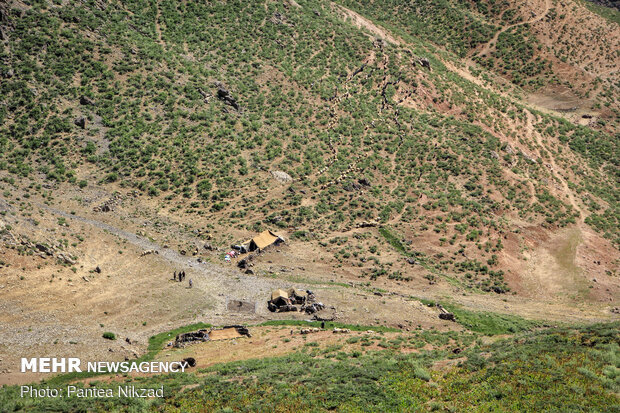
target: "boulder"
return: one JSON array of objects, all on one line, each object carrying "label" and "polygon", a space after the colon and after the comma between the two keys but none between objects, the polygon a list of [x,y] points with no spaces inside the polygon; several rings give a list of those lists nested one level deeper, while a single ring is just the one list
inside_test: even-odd
[{"label": "boulder", "polygon": [[239,112],[240,108],[235,98],[233,97],[228,89],[224,87],[224,85],[218,82],[219,83],[216,83],[217,88],[218,86],[217,97],[226,104],[232,107]]},{"label": "boulder", "polygon": [[426,58],[420,58],[418,61],[419,64],[423,67],[430,70],[431,68],[430,61]]},{"label": "boulder", "polygon": [[45,254],[50,256],[54,254],[53,253],[51,249],[47,246],[39,243],[35,245],[36,249],[40,251],[45,253]]},{"label": "boulder", "polygon": [[287,183],[293,181],[293,179],[290,175],[285,172],[281,171],[271,171],[272,176],[278,181],[281,183]]},{"label": "boulder", "polygon": [[194,358],[190,357],[182,359],[184,360],[181,361],[187,365],[185,366],[191,367],[195,367],[196,365],[196,361]]},{"label": "boulder", "polygon": [[451,321],[455,322],[456,321],[454,315],[455,314],[449,313],[440,313],[439,316],[440,319],[445,320]]},{"label": "boulder", "polygon": [[83,105],[95,106],[95,102],[90,98],[86,96],[82,95],[80,98],[80,104]]},{"label": "boulder", "polygon": [[57,257],[58,259],[67,264],[71,265],[75,265],[76,263],[77,262],[67,255],[63,254],[58,254]]},{"label": "boulder", "polygon": [[86,123],[86,119],[83,117],[79,117],[74,120],[74,124],[79,127],[83,129],[85,129]]},{"label": "boulder", "polygon": [[509,154],[513,154],[514,152],[514,150],[510,144],[506,144],[505,149],[504,147],[504,151],[508,153]]}]

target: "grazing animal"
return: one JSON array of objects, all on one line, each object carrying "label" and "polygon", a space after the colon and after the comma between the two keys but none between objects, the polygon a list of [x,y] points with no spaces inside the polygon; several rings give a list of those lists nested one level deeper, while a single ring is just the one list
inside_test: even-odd
[{"label": "grazing animal", "polygon": [[189,279],[189,288],[192,288],[193,287],[193,283],[192,279]]}]

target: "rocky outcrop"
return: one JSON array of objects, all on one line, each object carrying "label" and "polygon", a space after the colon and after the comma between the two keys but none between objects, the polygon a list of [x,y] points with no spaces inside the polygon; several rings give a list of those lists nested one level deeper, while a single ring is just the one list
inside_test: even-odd
[{"label": "rocky outcrop", "polygon": [[120,205],[122,202],[124,198],[121,194],[116,194],[104,202],[100,205],[93,208],[94,213],[95,212],[110,212],[115,210],[116,206]]},{"label": "rocky outcrop", "polygon": [[217,88],[217,95],[218,99],[222,101],[226,104],[234,108],[235,110],[240,111],[240,107],[238,103],[235,98],[231,95],[230,91],[220,82],[216,82],[215,85]]},{"label": "rocky outcrop", "polygon": [[293,181],[293,179],[290,175],[285,172],[281,171],[271,171],[272,176],[278,181],[281,183],[287,183]]}]

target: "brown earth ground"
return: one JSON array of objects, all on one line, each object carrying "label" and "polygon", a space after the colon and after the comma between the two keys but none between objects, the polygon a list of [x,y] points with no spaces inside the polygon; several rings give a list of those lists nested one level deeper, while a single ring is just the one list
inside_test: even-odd
[{"label": "brown earth ground", "polygon": [[[84,234],[84,242],[67,249],[78,257],[76,265],[61,265],[52,258],[22,255],[15,249],[3,247],[1,251],[2,260],[11,265],[0,268],[0,321],[3,333],[0,339],[0,380],[2,384],[28,382],[40,377],[18,373],[20,358],[36,356],[65,357],[79,355],[84,360],[119,360],[135,358],[144,352],[151,335],[180,326],[200,321],[215,325],[254,324],[273,319],[310,319],[302,313],[270,313],[265,306],[271,289],[290,286],[313,290],[319,300],[327,305],[324,316],[335,316],[338,322],[366,325],[382,325],[407,329],[460,329],[459,325],[438,319],[438,310],[424,305],[413,297],[452,301],[472,310],[514,314],[549,322],[588,322],[609,320],[616,316],[608,310],[619,305],[618,252],[595,233],[578,226],[553,232],[523,226],[518,233],[508,233],[502,258],[513,293],[501,295],[468,291],[448,279],[439,278],[433,285],[423,277],[427,272],[421,266],[409,264],[388,248],[381,253],[392,256],[412,280],[407,282],[380,278],[370,283],[361,277],[358,267],[340,266],[316,244],[290,240],[286,232],[287,243],[267,250],[255,260],[254,275],[247,275],[222,259],[226,249],[207,251],[191,231],[181,231],[172,219],[164,225],[156,223],[167,219],[144,207],[149,202],[129,197],[114,212],[97,213],[73,200],[71,189],[62,197],[70,200],[50,207],[31,198],[31,214],[37,217],[38,225],[22,219],[12,230],[38,242]],[[269,345],[261,350],[254,348],[247,354],[242,346],[231,355],[213,356],[219,360],[279,354],[294,343],[275,347]],[[225,305],[230,299],[255,303],[256,312],[236,312]],[[172,280],[172,272],[184,269],[195,284],[193,288]],[[200,246],[198,255],[180,255],[172,243]],[[119,339],[112,342],[101,337],[106,330],[116,333]],[[67,223],[59,225],[60,209],[76,213],[63,213]],[[160,253],[141,256],[143,252],[152,249]],[[230,344],[207,343],[216,348]],[[97,265],[102,269],[100,274],[92,272]],[[415,245],[422,245],[424,240],[415,239]],[[263,341],[247,340],[257,346]],[[133,344],[125,343],[126,336]]]}]

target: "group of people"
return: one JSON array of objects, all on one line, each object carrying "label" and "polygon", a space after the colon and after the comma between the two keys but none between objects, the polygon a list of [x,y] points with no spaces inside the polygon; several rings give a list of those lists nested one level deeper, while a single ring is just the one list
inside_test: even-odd
[{"label": "group of people", "polygon": [[[184,270],[180,270],[178,274],[176,273],[178,272],[174,271],[173,276],[174,281],[183,282],[186,276],[186,274]],[[189,279],[189,288],[191,288],[193,287],[193,283],[192,279]]]},{"label": "group of people", "polygon": [[183,282],[186,276],[186,275],[184,270],[180,270],[182,271],[179,271],[178,276],[176,271],[174,271],[173,275],[173,279],[176,281]]}]

